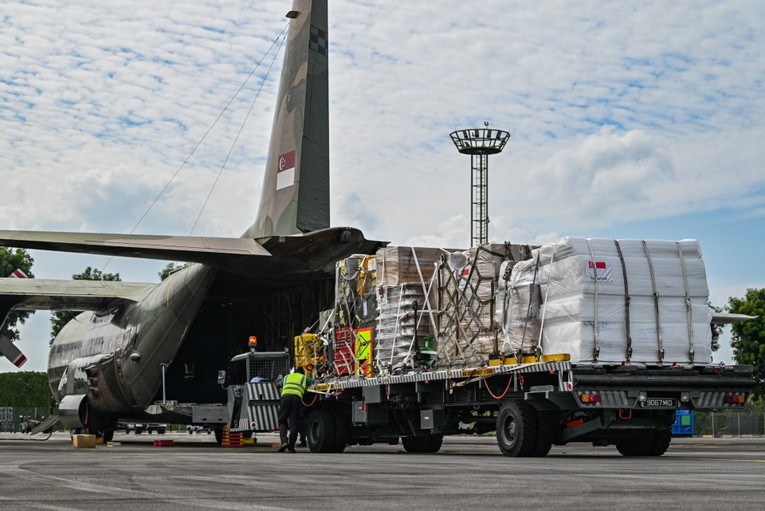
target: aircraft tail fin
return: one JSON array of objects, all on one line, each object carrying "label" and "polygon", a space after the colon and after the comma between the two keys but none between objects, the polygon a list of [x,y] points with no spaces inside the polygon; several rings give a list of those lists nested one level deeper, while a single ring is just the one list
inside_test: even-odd
[{"label": "aircraft tail fin", "polygon": [[293,9],[287,16],[291,18],[279,87],[259,209],[255,223],[241,236],[251,238],[305,233],[329,227],[329,131],[328,98],[328,37],[327,0],[294,0]]}]

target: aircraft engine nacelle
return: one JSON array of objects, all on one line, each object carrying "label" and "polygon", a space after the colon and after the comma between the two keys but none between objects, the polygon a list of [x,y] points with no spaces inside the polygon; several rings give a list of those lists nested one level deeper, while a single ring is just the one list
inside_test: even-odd
[{"label": "aircraft engine nacelle", "polygon": [[77,429],[85,427],[87,420],[87,395],[83,394],[65,395],[59,405],[58,412],[60,417],[60,421],[63,426],[68,429]]}]

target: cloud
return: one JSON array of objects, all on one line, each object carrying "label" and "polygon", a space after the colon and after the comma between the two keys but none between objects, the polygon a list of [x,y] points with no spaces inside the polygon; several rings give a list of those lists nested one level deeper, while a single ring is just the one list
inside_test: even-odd
[{"label": "cloud", "polygon": [[[760,232],[765,191],[765,98],[761,93],[765,79],[765,4],[740,0],[695,2],[692,9],[685,4],[651,1],[638,4],[595,1],[508,2],[489,0],[476,4],[458,1],[385,3],[375,0],[331,0],[330,5],[330,123],[333,223],[360,226],[368,237],[403,244],[464,246],[469,242],[470,159],[457,153],[448,135],[451,131],[490,123],[513,134],[504,152],[489,159],[490,240],[531,242],[548,241],[573,231],[621,232],[637,222],[654,222],[656,230],[678,220],[724,215],[727,232]],[[285,25],[289,1],[269,0],[252,5],[233,0],[148,3],[43,0],[4,3],[0,48],[0,214],[4,228],[128,232],[196,146]],[[252,101],[258,96],[255,109],[193,233],[238,236],[251,222],[257,209],[281,58],[259,92],[271,55],[267,56],[231,109],[223,115],[138,228],[138,232],[189,234]],[[765,281],[753,257],[764,248],[754,235],[735,240],[735,257],[719,275],[721,279]],[[711,226],[688,223],[713,242],[719,239]]]}]

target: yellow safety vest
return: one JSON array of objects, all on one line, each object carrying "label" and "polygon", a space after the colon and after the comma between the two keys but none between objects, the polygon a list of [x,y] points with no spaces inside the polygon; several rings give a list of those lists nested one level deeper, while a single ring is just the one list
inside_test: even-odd
[{"label": "yellow safety vest", "polygon": [[282,396],[292,394],[296,395],[302,399],[307,386],[306,376],[297,372],[286,375],[283,381]]}]

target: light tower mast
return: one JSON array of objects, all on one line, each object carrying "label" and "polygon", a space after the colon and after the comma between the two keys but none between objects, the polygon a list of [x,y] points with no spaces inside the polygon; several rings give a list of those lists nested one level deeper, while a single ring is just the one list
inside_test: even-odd
[{"label": "light tower mast", "polygon": [[458,130],[451,133],[450,135],[459,152],[471,155],[471,246],[477,246],[488,242],[488,156],[502,151],[510,137],[509,132],[490,128],[488,122],[484,122],[484,128]]}]

